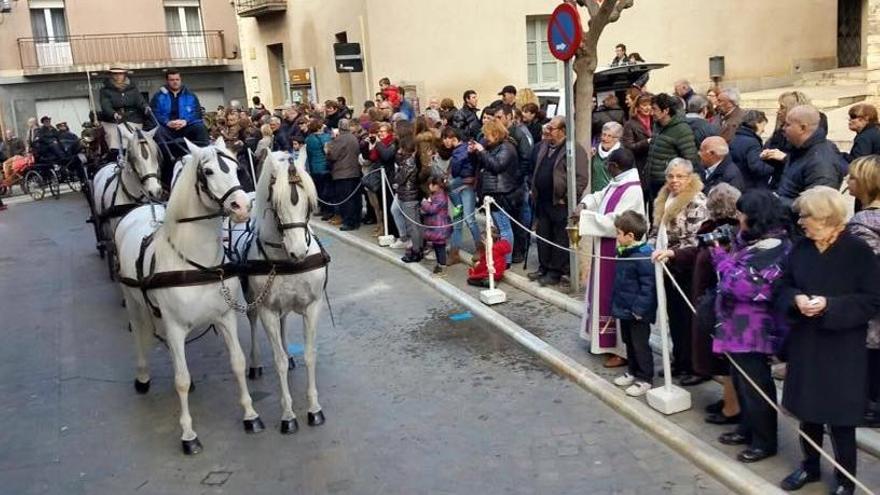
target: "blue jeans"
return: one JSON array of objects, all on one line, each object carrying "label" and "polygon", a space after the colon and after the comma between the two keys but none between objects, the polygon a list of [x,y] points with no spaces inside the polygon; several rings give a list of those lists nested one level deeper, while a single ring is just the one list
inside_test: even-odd
[{"label": "blue jeans", "polygon": [[[511,221],[503,212],[493,210],[492,215],[493,224],[498,228],[501,238],[506,239],[512,248],[514,245],[514,236]],[[509,265],[512,261],[512,251],[506,255],[506,261]]]},{"label": "blue jeans", "polygon": [[[465,222],[470,230],[475,244],[479,242],[480,238],[480,232],[473,214],[476,207],[476,197],[473,187],[469,185],[462,185],[460,178],[453,178],[449,187],[450,192],[449,197],[453,205],[463,207],[463,217],[470,217]],[[462,243],[462,223],[458,223],[454,226],[450,246],[454,249],[460,248]]]}]

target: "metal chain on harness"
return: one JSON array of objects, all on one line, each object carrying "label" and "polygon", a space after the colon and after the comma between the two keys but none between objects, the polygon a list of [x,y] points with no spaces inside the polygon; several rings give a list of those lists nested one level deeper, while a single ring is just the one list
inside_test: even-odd
[{"label": "metal chain on harness", "polygon": [[230,308],[239,313],[245,314],[260,306],[269,294],[276,275],[276,269],[274,264],[267,277],[267,281],[263,288],[255,299],[251,302],[246,304],[242,304],[236,301],[228,287],[226,286],[222,271],[220,274],[220,291],[223,296],[226,303]]}]

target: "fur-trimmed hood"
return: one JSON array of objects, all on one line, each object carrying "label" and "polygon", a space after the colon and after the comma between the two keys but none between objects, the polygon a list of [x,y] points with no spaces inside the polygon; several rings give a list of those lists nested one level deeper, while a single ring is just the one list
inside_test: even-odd
[{"label": "fur-trimmed hood", "polygon": [[664,185],[659,192],[654,204],[654,225],[659,226],[665,215],[667,226],[670,226],[675,218],[679,215],[696,196],[702,192],[703,184],[699,176],[693,172],[691,181],[673,200],[667,212],[666,207],[666,202],[669,196],[669,192],[668,185]]}]

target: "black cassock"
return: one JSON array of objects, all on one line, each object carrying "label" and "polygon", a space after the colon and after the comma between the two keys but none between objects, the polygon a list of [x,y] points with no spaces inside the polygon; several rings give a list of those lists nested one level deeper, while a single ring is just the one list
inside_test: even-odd
[{"label": "black cassock", "polygon": [[[788,258],[779,301],[790,317],[791,327],[783,350],[788,363],[783,398],[783,406],[801,421],[842,426],[855,426],[862,423],[867,399],[867,363],[866,334],[867,322],[880,312],[880,262],[866,243],[845,231],[824,253],[820,253],[813,241],[804,238],[794,246]],[[793,302],[797,294],[827,298],[827,310],[818,317],[809,318],[801,314]]]}]

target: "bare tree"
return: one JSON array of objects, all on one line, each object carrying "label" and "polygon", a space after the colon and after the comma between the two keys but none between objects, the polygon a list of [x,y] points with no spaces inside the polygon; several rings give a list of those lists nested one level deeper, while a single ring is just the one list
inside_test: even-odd
[{"label": "bare tree", "polygon": [[622,11],[633,6],[635,0],[606,0],[599,2],[595,0],[564,0],[570,5],[583,7],[588,11],[589,17],[581,44],[576,53],[576,57],[573,63],[573,68],[577,76],[575,84],[575,118],[576,134],[575,138],[577,145],[576,156],[579,160],[589,157],[592,123],[592,104],[594,75],[598,62],[598,42],[601,35],[607,25],[617,21],[620,17]]}]

